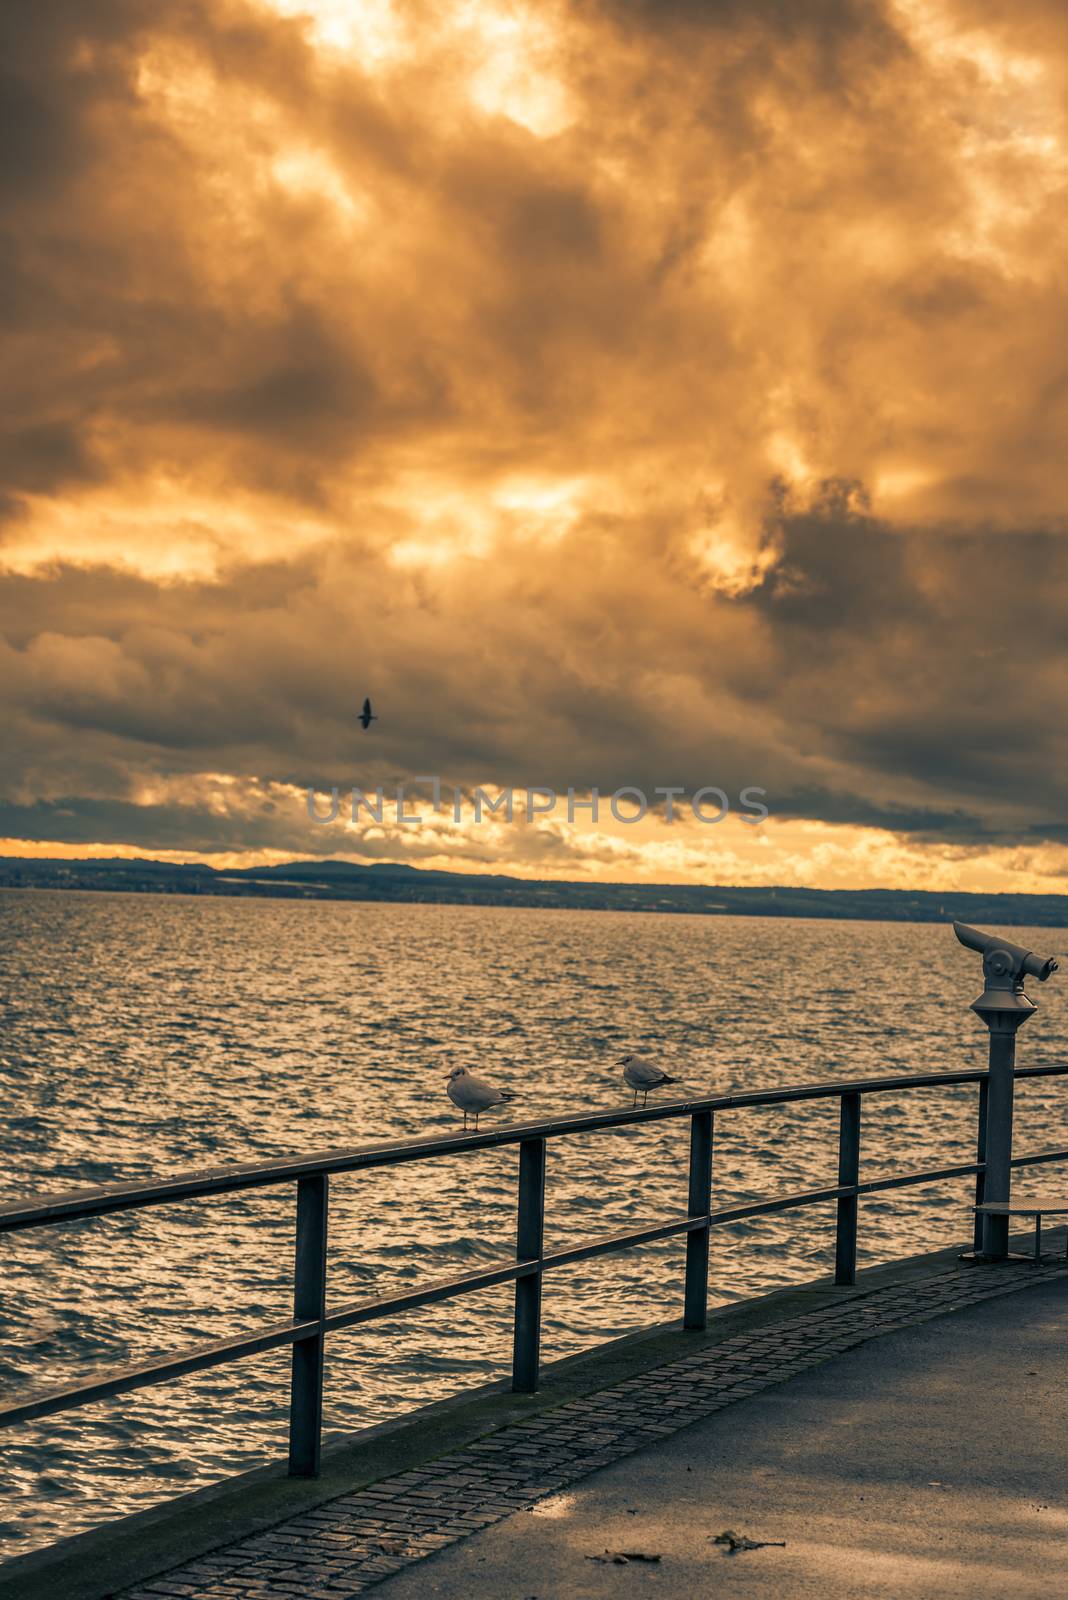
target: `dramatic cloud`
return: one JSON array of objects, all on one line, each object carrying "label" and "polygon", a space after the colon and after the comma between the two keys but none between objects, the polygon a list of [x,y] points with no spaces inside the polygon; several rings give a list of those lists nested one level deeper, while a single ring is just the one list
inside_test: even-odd
[{"label": "dramatic cloud", "polygon": [[[0,839],[235,856],[340,852],[571,873],[806,881],[899,881],[1045,887],[1064,869],[1067,768],[1064,749],[1068,381],[1063,356],[1068,23],[1053,3],[679,0],[428,6],[421,0],[59,0],[3,23],[0,298],[7,382],[0,424],[0,700],[6,725]],[[586,825],[333,834],[306,821],[305,788],[395,783],[422,772],[459,786],[766,788],[774,826]],[[366,739],[353,718],[365,691],[382,714]]]}]

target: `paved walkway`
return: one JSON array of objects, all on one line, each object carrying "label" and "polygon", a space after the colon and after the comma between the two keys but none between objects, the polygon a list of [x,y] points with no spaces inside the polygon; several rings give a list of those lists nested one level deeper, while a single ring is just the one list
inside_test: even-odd
[{"label": "paved walkway", "polygon": [[[628,1593],[691,1597],[722,1585],[737,1600],[758,1596],[947,1600],[960,1595],[1032,1600],[1068,1590],[1068,1512],[1051,1500],[1063,1482],[1068,1355],[1063,1349],[1068,1263],[1051,1257],[1042,1267],[946,1265],[938,1271],[758,1327],[489,1435],[413,1470],[343,1496],[124,1593],[126,1600],[344,1600],[394,1575],[382,1600],[582,1600]],[[711,1540],[727,1530],[759,1540],[786,1540],[786,1547],[729,1552]],[[660,1556],[660,1561],[600,1562],[606,1551]]]},{"label": "paved walkway", "polygon": [[[632,1456],[391,1580],[381,1600],[655,1600],[691,1600],[713,1594],[736,1600],[1048,1600],[1068,1594],[1068,1357],[1065,1352],[1068,1280],[1006,1295],[865,1345]],[[733,1549],[715,1540],[729,1533],[762,1547]],[[626,1553],[652,1560],[618,1561]]]}]

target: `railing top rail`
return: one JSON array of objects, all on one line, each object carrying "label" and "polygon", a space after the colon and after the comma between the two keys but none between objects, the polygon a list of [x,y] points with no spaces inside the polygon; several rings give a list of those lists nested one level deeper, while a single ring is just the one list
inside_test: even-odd
[{"label": "railing top rail", "polygon": [[[977,1083],[988,1076],[986,1068],[957,1071],[804,1084],[663,1103],[650,1107],[584,1114],[521,1124],[510,1124],[479,1132],[467,1132],[282,1158],[275,1161],[193,1171],[142,1184],[95,1188],[44,1198],[28,1197],[0,1207],[0,1233],[194,1198],[271,1186],[318,1174],[350,1172],[516,1144],[526,1139],[560,1137],[688,1116],[698,1111],[753,1107],[862,1094]],[[1017,1078],[1066,1074],[1068,1064],[1017,1068]]]}]

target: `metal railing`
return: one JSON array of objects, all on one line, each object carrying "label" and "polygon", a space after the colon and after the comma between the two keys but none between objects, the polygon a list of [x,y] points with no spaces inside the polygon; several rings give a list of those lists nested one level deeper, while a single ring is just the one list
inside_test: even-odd
[{"label": "metal railing", "polygon": [[[401,1312],[512,1281],[515,1285],[512,1387],[516,1392],[534,1392],[539,1374],[542,1279],[545,1271],[681,1234],[686,1236],[683,1325],[690,1330],[706,1327],[709,1249],[711,1229],[738,1220],[832,1201],[836,1203],[835,1283],[855,1283],[859,1196],[974,1174],[976,1203],[983,1202],[986,1170],[988,1074],[984,1069],[803,1085],[719,1096],[608,1113],[598,1113],[186,1174],[153,1183],[80,1191],[45,1200],[25,1199],[0,1208],[0,1232],[10,1232],[185,1200],[296,1182],[296,1229],[293,1318],[260,1330],[30,1397],[0,1409],[0,1425],[35,1419],[281,1347],[293,1347],[289,1423],[289,1475],[311,1477],[319,1471],[325,1337],[329,1334]],[[503,1145],[519,1145],[516,1258],[476,1272],[377,1298],[326,1309],[329,1175],[482,1151]],[[551,1139],[689,1116],[691,1122],[687,1213],[635,1231],[591,1240],[546,1255],[544,1248],[546,1142]],[[830,1098],[840,1100],[838,1182],[833,1186],[777,1196],[719,1210],[712,1210],[712,1162],[715,1113]],[[860,1180],[861,1101],[865,1095],[979,1084],[976,1161]],[[1068,1159],[1068,1148],[1011,1159],[1013,1168]],[[1017,1068],[1019,1079],[1065,1074],[1068,1065]]]}]

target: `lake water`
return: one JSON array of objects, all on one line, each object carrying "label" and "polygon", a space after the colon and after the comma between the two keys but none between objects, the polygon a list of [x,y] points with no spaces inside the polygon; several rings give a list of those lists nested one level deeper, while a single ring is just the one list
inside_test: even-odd
[{"label": "lake water", "polygon": [[[508,1115],[523,1119],[629,1104],[614,1062],[629,1047],[653,1054],[693,1092],[984,1065],[986,1032],[967,1007],[981,987],[979,964],[943,926],[0,890],[0,1066],[4,1199],[457,1128],[442,1080],[454,1064],[476,1067],[521,1095]],[[0,1384],[7,1396],[60,1384],[290,1316],[293,1192],[287,1187],[56,1226],[2,1239],[6,1289],[0,1314]],[[11,1555],[285,1454],[289,1352],[284,1350],[8,1431],[2,1473],[4,1554]],[[335,1304],[501,1260],[514,1250],[515,1148],[332,1179],[328,1297]],[[332,1336],[327,1348],[326,1430],[352,1430],[508,1372],[512,1289],[505,1287]],[[552,1142],[547,1175],[548,1248],[676,1216],[685,1203],[688,1127],[683,1120]],[[551,1360],[681,1312],[681,1238],[549,1274],[545,1284],[543,1358]],[[836,1181],[837,1106],[831,1102],[721,1114],[716,1129],[716,1204],[725,1205]],[[832,1205],[725,1226],[712,1235],[714,1304],[825,1274],[834,1265]],[[864,1108],[862,1176],[974,1158],[975,1087],[869,1099]],[[866,1264],[960,1240],[970,1232],[970,1179],[862,1199],[861,1260]],[[1068,1083],[1050,1078],[1018,1085],[1017,1152],[1063,1144],[1068,1130]],[[1020,1064],[1063,1062],[1068,1041],[1065,974],[1035,991],[1042,1008],[1020,1038]],[[1044,954],[1061,952],[1062,930],[1012,933]]]}]

